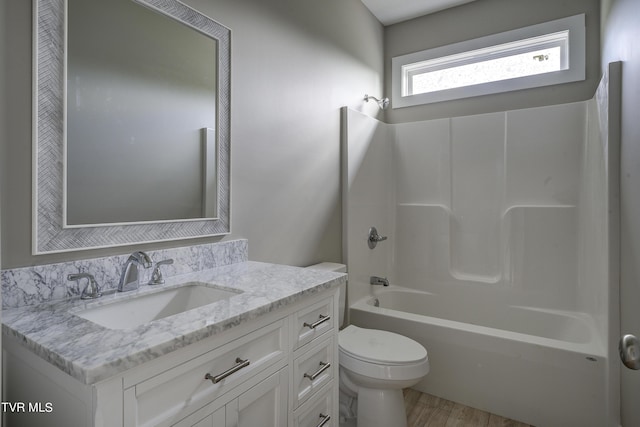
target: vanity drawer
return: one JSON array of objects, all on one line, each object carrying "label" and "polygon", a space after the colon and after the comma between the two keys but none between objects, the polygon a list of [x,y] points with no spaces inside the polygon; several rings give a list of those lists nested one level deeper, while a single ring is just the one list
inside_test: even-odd
[{"label": "vanity drawer", "polygon": [[307,402],[295,411],[293,415],[293,423],[292,427],[338,427],[338,413],[335,400],[335,392],[332,381],[319,392],[318,396]]},{"label": "vanity drawer", "polygon": [[258,379],[255,375],[273,365],[278,364],[274,369],[278,369],[286,364],[287,344],[287,333],[285,320],[281,320],[250,333],[218,348],[187,361],[178,366],[139,383],[125,391],[125,426],[153,426],[168,425],[187,414],[212,401],[246,380],[253,378]]},{"label": "vanity drawer", "polygon": [[338,360],[334,360],[335,351],[334,346],[335,341],[332,335],[328,339],[322,340],[317,343],[312,343],[309,349],[294,359],[293,366],[293,394],[292,398],[293,408],[296,408],[312,397],[316,392],[322,388],[336,376]]},{"label": "vanity drawer", "polygon": [[293,335],[294,349],[301,347],[326,332],[334,328],[335,321],[334,310],[334,298],[328,298],[301,310],[295,313],[293,317]]}]

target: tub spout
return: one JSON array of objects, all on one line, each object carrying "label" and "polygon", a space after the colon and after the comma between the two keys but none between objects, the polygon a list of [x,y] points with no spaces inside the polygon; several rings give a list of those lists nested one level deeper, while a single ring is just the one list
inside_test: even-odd
[{"label": "tub spout", "polygon": [[389,286],[389,282],[387,278],[378,277],[376,276],[371,276],[370,279],[370,284],[372,285],[376,285]]}]

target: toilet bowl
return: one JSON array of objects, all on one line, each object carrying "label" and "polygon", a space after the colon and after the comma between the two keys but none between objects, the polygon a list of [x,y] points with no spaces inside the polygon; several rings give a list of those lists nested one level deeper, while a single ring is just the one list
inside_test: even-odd
[{"label": "toilet bowl", "polygon": [[[355,410],[357,427],[407,427],[407,422],[402,389],[415,385],[429,373],[429,363],[426,349],[416,341],[398,334],[386,331],[362,328],[354,325],[350,325],[339,332],[339,370],[341,419],[350,417],[350,413]],[[346,272],[346,265],[331,263],[322,263],[308,267],[312,268]],[[341,295],[341,304],[346,304]],[[342,296],[345,290],[341,289]]]},{"label": "toilet bowl", "polygon": [[340,384],[346,394],[357,398],[357,426],[381,427],[386,426],[406,427],[406,414],[402,389],[416,385],[429,371],[428,353],[422,345],[404,336],[386,331],[367,329],[351,325],[340,332],[339,341]]}]

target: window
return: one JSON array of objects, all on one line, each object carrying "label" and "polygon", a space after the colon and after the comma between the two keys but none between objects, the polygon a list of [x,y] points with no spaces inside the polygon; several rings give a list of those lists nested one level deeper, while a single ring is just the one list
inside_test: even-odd
[{"label": "window", "polygon": [[392,58],[392,92],[394,108],[442,101],[583,80],[585,76],[585,37],[584,14],[468,41]]}]

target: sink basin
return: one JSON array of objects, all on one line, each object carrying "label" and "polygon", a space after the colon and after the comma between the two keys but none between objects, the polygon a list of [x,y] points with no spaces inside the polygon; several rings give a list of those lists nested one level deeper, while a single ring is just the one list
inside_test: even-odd
[{"label": "sink basin", "polygon": [[128,329],[156,320],[177,314],[238,295],[243,292],[225,289],[199,282],[189,282],[182,286],[146,295],[125,299],[121,301],[81,310],[72,313],[78,316],[110,329]]}]

